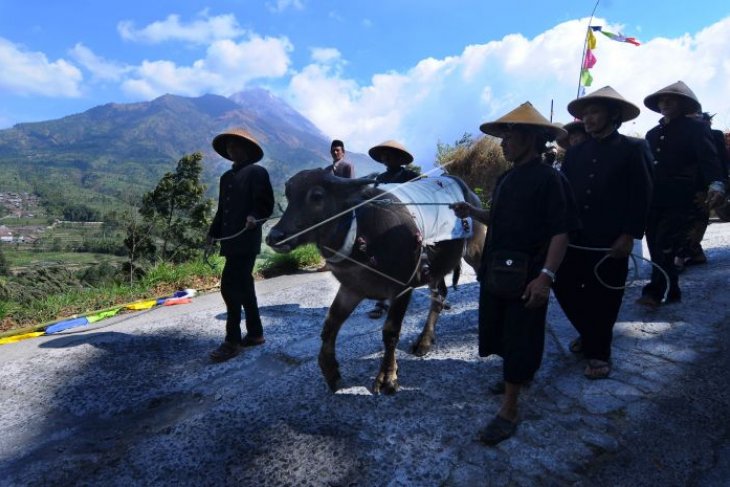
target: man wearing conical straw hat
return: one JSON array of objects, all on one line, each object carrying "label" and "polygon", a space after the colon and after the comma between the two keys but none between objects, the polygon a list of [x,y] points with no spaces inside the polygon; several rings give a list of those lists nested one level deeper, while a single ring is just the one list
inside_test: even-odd
[{"label": "man wearing conical straw hat", "polygon": [[627,137],[617,132],[622,123],[636,118],[640,111],[638,107],[625,99],[609,85],[569,103],[567,108],[569,113],[582,121],[589,139],[567,150],[561,169],[570,182],[577,203],[582,229],[571,236],[571,244],[557,277],[555,294],[566,316],[580,335],[568,345],[571,351],[587,359],[584,375],[589,379],[604,379],[610,374],[612,333],[623,298],[629,258],[634,240],[642,238],[651,194],[651,184],[649,172],[648,149],[644,140]]},{"label": "man wearing conical straw hat", "polygon": [[589,137],[585,130],[583,122],[580,120],[575,120],[563,125],[562,127],[567,133],[565,136],[559,137],[556,141],[559,147],[566,151],[570,147],[578,144],[588,139]]},{"label": "man wearing conical straw hat", "polygon": [[647,242],[652,261],[663,269],[669,277],[668,290],[665,279],[658,269],[653,268],[651,281],[642,291],[642,296],[637,303],[653,308],[659,307],[666,293],[666,303],[680,302],[681,296],[674,260],[688,233],[696,192],[707,190],[707,195],[703,203],[711,209],[723,202],[725,191],[723,182],[726,173],[715,147],[708,125],[695,117],[687,116],[701,111],[701,104],[692,90],[683,81],[678,81],[646,97],[644,103],[648,108],[663,115],[661,121],[645,135],[655,157],[654,176],[654,194],[647,224]]},{"label": "man wearing conical straw hat", "polygon": [[545,324],[549,291],[568,244],[568,233],[579,226],[567,181],[559,172],[542,162],[541,155],[546,143],[563,134],[563,130],[551,123],[528,102],[493,122],[483,123],[480,128],[485,133],[502,139],[501,145],[505,158],[513,163],[513,167],[498,178],[489,209],[476,208],[463,202],[452,205],[457,217],[464,218],[471,216],[489,226],[480,270],[479,343],[479,356],[500,355],[503,359],[503,380],[489,389],[495,393],[505,393],[500,410],[480,434],[480,441],[493,446],[515,433],[518,419],[518,397],[522,386],[530,382],[539,368],[543,356]]},{"label": "man wearing conical straw hat", "polygon": [[[372,159],[385,165],[386,171],[377,175],[375,179],[378,183],[385,184],[400,184],[412,181],[418,178],[419,174],[405,167],[409,164],[412,163],[414,159],[411,153],[401,144],[394,140],[388,140],[371,148],[368,152]],[[388,311],[389,306],[384,299],[376,302],[375,307],[367,314],[372,319],[379,319]],[[422,271],[428,268],[424,252],[424,257],[422,257]]]},{"label": "man wearing conical straw hat", "polygon": [[[221,279],[221,293],[227,308],[225,341],[209,355],[213,361],[221,362],[237,356],[243,347],[261,345],[265,342],[252,274],[256,257],[260,250],[262,238],[262,221],[273,213],[274,197],[267,170],[255,163],[263,158],[263,150],[251,134],[241,128],[234,128],[220,134],[213,139],[212,146],[218,154],[233,162],[232,167],[221,176],[218,207],[208,234],[209,241],[221,241],[221,255],[226,257]],[[241,307],[245,312],[246,336],[241,337]]]}]

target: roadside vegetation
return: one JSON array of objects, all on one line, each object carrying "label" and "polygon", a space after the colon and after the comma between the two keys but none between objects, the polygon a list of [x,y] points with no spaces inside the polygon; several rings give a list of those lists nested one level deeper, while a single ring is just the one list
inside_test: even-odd
[{"label": "roadside vegetation", "polygon": [[[218,287],[224,261],[214,249],[206,253],[204,242],[213,211],[213,201],[205,196],[207,188],[201,183],[202,155],[195,152],[180,159],[174,171],[164,174],[154,189],[142,195],[128,195],[128,203],[109,209],[106,201],[99,209],[91,203],[60,204],[64,197],[57,187],[53,193],[53,204],[47,204],[40,198],[41,207],[34,209],[33,216],[14,218],[10,215],[0,221],[13,234],[33,235],[27,240],[0,244],[0,334],[11,330],[24,329],[138,300],[169,296],[175,291],[188,288],[204,291]],[[265,246],[253,272],[260,278],[318,268],[323,262],[316,248],[312,246],[303,247],[288,254],[277,254]],[[52,194],[45,186],[43,194]]]},{"label": "roadside vegetation", "polygon": [[499,140],[489,136],[484,136],[474,141],[470,133],[465,133],[459,140],[452,144],[438,143],[437,148],[437,162],[444,171],[460,178],[480,197],[482,203],[486,208],[498,177],[512,166],[504,157],[501,150]]}]

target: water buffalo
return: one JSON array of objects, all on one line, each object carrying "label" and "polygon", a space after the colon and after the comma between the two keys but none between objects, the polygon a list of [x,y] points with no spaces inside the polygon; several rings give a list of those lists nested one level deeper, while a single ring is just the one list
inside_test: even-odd
[{"label": "water buffalo", "polygon": [[[373,185],[371,178],[347,179],[335,177],[328,170],[316,169],[299,172],[287,181],[285,192],[289,205],[280,220],[267,234],[266,243],[278,252],[287,252],[303,244],[314,243],[327,261],[329,269],[341,284],[326,316],[321,336],[323,341],[317,362],[331,391],[339,389],[341,378],[335,352],[336,339],[342,324],[363,299],[387,299],[390,305],[382,332],[385,351],[373,388],[374,392],[394,393],[398,388],[396,350],[402,322],[414,288],[428,284],[432,299],[426,323],[412,350],[418,356],[426,355],[434,341],[434,328],[446,296],[445,276],[459,267],[462,257],[476,270],[479,265],[486,232],[484,225],[474,222],[473,235],[467,239],[453,239],[422,246],[421,236],[410,207],[401,203],[396,196]],[[480,200],[459,178],[452,178],[457,181],[458,199],[479,206]],[[427,260],[429,273],[419,271]],[[422,247],[427,257],[422,259]]]}]

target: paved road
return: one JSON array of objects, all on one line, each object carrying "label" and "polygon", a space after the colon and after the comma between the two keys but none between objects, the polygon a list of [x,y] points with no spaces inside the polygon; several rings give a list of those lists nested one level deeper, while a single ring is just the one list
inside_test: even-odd
[{"label": "paved road", "polygon": [[521,425],[515,437],[492,449],[475,442],[476,433],[496,411],[500,399],[487,395],[487,386],[502,375],[498,358],[480,359],[476,354],[477,284],[467,271],[458,290],[449,296],[454,308],[442,316],[434,351],[423,359],[406,353],[419,331],[428,303],[425,293],[417,293],[410,307],[398,352],[402,389],[394,396],[373,396],[369,391],[381,358],[380,323],[365,317],[371,303],[364,303],[344,326],[337,345],[345,389],[329,394],[316,363],[321,322],[338,285],[329,273],[304,274],[259,282],[260,301],[268,343],[224,364],[209,364],[207,354],[222,338],[224,304],[216,293],[199,297],[191,304],[121,316],[97,323],[96,328],[0,346],[0,485],[329,485],[333,486],[542,485],[728,485],[730,443],[727,423],[730,302],[730,224],[713,224],[706,239],[711,265],[690,269],[683,277],[685,302],[650,313],[634,307],[640,283],[631,286],[615,332],[614,372],[608,381],[586,381],[582,376],[583,363],[565,349],[574,333],[557,306],[551,305],[544,363],[537,380],[525,396]]}]

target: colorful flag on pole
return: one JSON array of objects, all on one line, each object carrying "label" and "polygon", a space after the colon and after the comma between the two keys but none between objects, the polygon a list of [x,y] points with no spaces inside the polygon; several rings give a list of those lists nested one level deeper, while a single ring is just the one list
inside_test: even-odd
[{"label": "colorful flag on pole", "polygon": [[585,88],[591,86],[593,78],[589,70],[595,66],[597,59],[593,53],[597,44],[594,32],[599,31],[605,36],[615,41],[620,42],[629,43],[639,47],[640,44],[634,37],[627,37],[620,33],[617,34],[603,30],[602,26],[589,26],[586,33],[585,48],[582,61],[579,82],[578,97],[585,95]]},{"label": "colorful flag on pole", "polygon": [[584,69],[581,71],[580,82],[581,86],[586,87],[590,87],[592,83],[593,79],[593,78],[588,69]]},{"label": "colorful flag on pole", "polygon": [[596,38],[594,34],[592,29],[589,29],[587,35],[587,48],[592,50],[596,48]]},{"label": "colorful flag on pole", "polygon": [[636,46],[640,46],[640,42],[633,37],[627,37],[620,33],[616,34],[603,30],[601,26],[591,26],[591,30],[601,32],[605,36],[615,41],[620,42],[628,43],[632,44]]},{"label": "colorful flag on pole", "polygon": [[591,49],[587,49],[584,58],[583,69],[592,69],[595,64],[597,60],[595,56],[593,54]]}]

